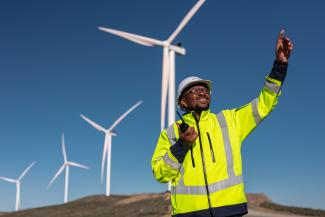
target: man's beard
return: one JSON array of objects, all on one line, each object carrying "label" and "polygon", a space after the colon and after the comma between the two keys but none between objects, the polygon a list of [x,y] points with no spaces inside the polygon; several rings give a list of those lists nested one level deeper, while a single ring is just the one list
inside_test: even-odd
[{"label": "man's beard", "polygon": [[194,107],[189,109],[189,111],[193,111],[199,114],[201,114],[202,111],[205,111],[209,109],[210,105],[210,103],[205,106],[198,106],[198,105]]}]

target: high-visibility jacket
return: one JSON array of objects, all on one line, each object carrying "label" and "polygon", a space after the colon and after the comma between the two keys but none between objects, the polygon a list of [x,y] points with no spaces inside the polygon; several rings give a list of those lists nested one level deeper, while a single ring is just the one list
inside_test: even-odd
[{"label": "high-visibility jacket", "polygon": [[242,169],[241,145],[243,141],[262,120],[270,113],[277,103],[278,96],[280,95],[280,89],[286,73],[287,65],[280,65],[275,62],[272,71],[266,78],[264,86],[259,96],[251,102],[239,108],[228,110],[224,110],[217,114],[210,113],[210,110],[202,111],[199,121],[195,119],[192,113],[188,113],[183,116],[184,121],[190,126],[195,128],[198,137],[192,146],[183,145],[178,141],[179,135],[176,123],[180,124],[181,120],[177,122],[161,132],[152,160],[152,168],[155,178],[160,182],[165,183],[171,181],[171,193],[172,215],[178,217],[223,217],[247,213],[247,201],[245,196]]}]

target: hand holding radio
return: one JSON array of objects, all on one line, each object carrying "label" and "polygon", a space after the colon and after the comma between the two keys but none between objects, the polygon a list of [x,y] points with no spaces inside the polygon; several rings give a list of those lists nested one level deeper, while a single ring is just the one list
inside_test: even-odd
[{"label": "hand holding radio", "polygon": [[179,131],[179,139],[181,143],[187,145],[192,146],[196,139],[197,139],[198,135],[194,128],[193,127],[189,127],[189,125],[185,123],[185,122],[182,117],[179,113],[177,110],[177,112],[182,121],[182,123],[181,124],[177,124]]}]

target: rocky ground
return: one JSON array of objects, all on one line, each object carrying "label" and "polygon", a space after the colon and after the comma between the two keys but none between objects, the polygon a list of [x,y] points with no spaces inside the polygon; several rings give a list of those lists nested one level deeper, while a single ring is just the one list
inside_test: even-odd
[{"label": "rocky ground", "polygon": [[[108,197],[104,196],[92,196],[84,198],[65,204],[45,207],[25,210],[17,212],[2,214],[1,217],[127,217],[171,217],[170,197],[170,193],[162,193],[160,194],[148,194],[126,195],[116,195]],[[285,206],[281,206],[281,212],[272,209],[264,204],[273,204],[270,198],[262,194],[248,194],[247,197],[249,201],[249,213],[246,217],[304,217],[298,213],[300,209],[304,210],[304,212],[309,211],[310,216],[325,216],[325,211],[297,208],[297,210],[294,210],[296,214],[289,214],[293,207],[288,207],[288,210],[285,210]]]}]

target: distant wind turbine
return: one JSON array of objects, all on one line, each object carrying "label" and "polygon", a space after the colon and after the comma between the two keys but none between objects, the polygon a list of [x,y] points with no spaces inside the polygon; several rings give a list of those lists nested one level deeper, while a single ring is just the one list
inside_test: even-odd
[{"label": "distant wind turbine", "polygon": [[0,179],[11,183],[15,183],[16,185],[16,198],[15,211],[18,211],[21,207],[20,190],[22,188],[20,188],[22,181],[21,181],[22,179],[27,173],[34,165],[36,162],[34,161],[23,171],[17,180],[5,177],[0,176]]},{"label": "distant wind turbine", "polygon": [[65,168],[65,182],[64,199],[64,203],[67,203],[68,201],[68,196],[69,178],[69,167],[72,166],[81,168],[86,169],[88,169],[88,167],[74,162],[68,161],[66,151],[64,138],[64,134],[62,134],[62,142],[61,140],[62,150],[63,154],[64,162],[57,172],[51,180],[48,186],[49,189],[53,183],[56,179],[63,171]]},{"label": "distant wind turbine", "polygon": [[186,52],[184,48],[180,47],[180,45],[172,45],[173,41],[203,4],[206,0],[199,0],[192,8],[183,19],[175,31],[171,34],[167,40],[163,41],[151,38],[130,33],[108,28],[103,27],[99,27],[99,30],[113,34],[141,45],[152,47],[155,46],[159,46],[163,47],[163,54],[162,77],[161,105],[161,130],[164,130],[165,126],[165,117],[167,98],[167,90],[168,92],[168,126],[175,122],[175,112],[176,108],[175,103],[175,52],[178,54],[185,55]]},{"label": "distant wind turbine", "polygon": [[116,134],[113,130],[125,117],[142,103],[142,101],[140,101],[137,103],[128,110],[114,122],[112,126],[107,129],[106,129],[88,118],[85,116],[81,114],[80,116],[87,122],[96,129],[104,133],[105,135],[103,151],[102,157],[101,170],[101,181],[103,182],[104,171],[105,165],[105,160],[107,164],[106,167],[107,170],[106,175],[106,196],[110,196],[110,185],[111,165],[111,152],[112,136],[116,136]]}]

